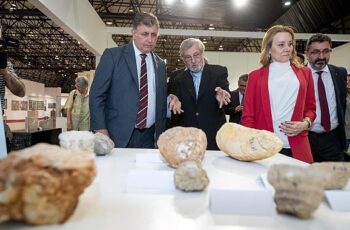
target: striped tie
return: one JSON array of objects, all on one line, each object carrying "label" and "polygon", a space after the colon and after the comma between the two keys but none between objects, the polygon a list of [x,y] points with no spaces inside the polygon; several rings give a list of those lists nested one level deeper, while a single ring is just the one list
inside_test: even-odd
[{"label": "striped tie", "polygon": [[318,74],[318,89],[320,106],[321,114],[321,124],[324,128],[326,132],[330,131],[331,128],[330,119],[329,109],[326,95],[325,88],[322,78],[322,72],[324,71],[315,72]]},{"label": "striped tie", "polygon": [[147,72],[147,68],[145,59],[147,56],[147,54],[140,54],[141,56],[141,62],[140,81],[139,99],[138,114],[137,112],[136,123],[136,127],[140,129],[144,129],[146,127],[147,117],[148,97],[148,91]]}]

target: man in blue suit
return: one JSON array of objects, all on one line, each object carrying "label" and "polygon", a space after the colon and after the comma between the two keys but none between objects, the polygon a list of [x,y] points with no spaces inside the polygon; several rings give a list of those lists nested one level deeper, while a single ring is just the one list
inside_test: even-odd
[{"label": "man in blue suit", "polygon": [[[140,148],[155,148],[155,142],[159,136],[165,129],[166,122],[167,102],[166,69],[164,61],[152,52],[155,48],[158,36],[159,24],[157,18],[153,14],[147,13],[137,13],[134,19],[132,33],[132,41],[128,44],[124,46],[114,48],[106,49],[103,54],[96,70],[95,77],[91,87],[89,104],[91,116],[91,130],[102,133],[110,137],[117,147]],[[139,120],[139,115],[143,110],[144,119]],[[146,87],[146,93],[142,91]],[[146,96],[145,102],[141,102]]]},{"label": "man in blue suit", "polygon": [[317,34],[310,37],[306,45],[306,49],[305,53],[308,60],[308,66],[312,72],[314,82],[316,99],[316,112],[317,116],[309,132],[309,139],[314,159],[315,162],[330,161],[344,161],[344,151],[346,147],[345,124],[345,115],[347,91],[346,87],[347,73],[345,68],[328,64],[330,58],[332,42],[330,38],[323,34]]}]

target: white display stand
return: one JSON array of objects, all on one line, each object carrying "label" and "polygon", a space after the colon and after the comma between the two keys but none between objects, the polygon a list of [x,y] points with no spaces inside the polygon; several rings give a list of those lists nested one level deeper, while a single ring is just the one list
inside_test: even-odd
[{"label": "white display stand", "polygon": [[67,130],[67,118],[65,117],[56,117],[56,128],[61,128],[62,130],[62,132],[66,132]]},{"label": "white display stand", "polygon": [[[271,196],[267,201],[266,214],[261,208],[260,213],[252,212],[245,208],[241,214],[231,207],[237,205],[238,210],[246,205],[255,206],[254,194],[265,189],[259,175],[266,173],[270,166],[277,163],[287,163],[295,165],[306,165],[304,163],[279,154],[264,160],[253,162],[241,162],[233,159],[218,151],[206,151],[203,167],[207,171],[210,182],[208,188],[202,192],[186,193],[175,189],[166,191],[163,186],[153,187],[151,191],[134,177],[130,179],[130,173],[149,171],[148,175],[143,175],[150,183],[156,185],[158,175],[153,174],[162,171],[172,172],[174,170],[158,160],[155,154],[159,154],[158,150],[140,149],[114,149],[112,154],[102,157],[97,157],[97,176],[93,183],[81,196],[75,213],[63,225],[44,226],[36,227],[14,222],[2,223],[0,229],[13,230],[35,229],[46,230],[77,229],[91,230],[100,229],[145,230],[180,230],[233,229],[274,229],[293,230],[297,229],[328,230],[339,230],[348,229],[350,224],[350,212],[337,212],[331,209],[326,201],[322,202],[320,206],[313,214],[311,218],[306,220],[283,214],[271,213]],[[230,207],[225,214],[219,214],[210,209],[210,201],[217,202],[218,199],[210,200],[212,190],[222,192],[233,201],[224,199],[217,204]],[[147,161],[138,156],[138,163],[136,159],[137,154],[149,155],[153,160]],[[238,204],[237,198],[227,194],[232,191],[242,198]],[[237,191],[248,189],[251,193],[240,195]],[[130,182],[134,183],[133,191],[129,191]],[[263,192],[258,194],[260,198],[267,193]],[[223,208],[219,207],[218,211],[222,213]],[[252,200],[247,202],[245,196]],[[260,201],[261,206],[265,201]]]},{"label": "white display stand", "polygon": [[0,158],[5,158],[7,155],[7,151],[6,142],[4,126],[3,120],[2,107],[0,102]]}]

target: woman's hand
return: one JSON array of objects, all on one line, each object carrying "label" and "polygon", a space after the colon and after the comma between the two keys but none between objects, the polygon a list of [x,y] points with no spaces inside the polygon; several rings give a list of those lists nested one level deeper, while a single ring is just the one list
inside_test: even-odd
[{"label": "woman's hand", "polygon": [[309,123],[306,121],[288,121],[281,123],[279,127],[281,131],[287,135],[288,136],[295,136],[306,130],[308,130],[309,126]]}]

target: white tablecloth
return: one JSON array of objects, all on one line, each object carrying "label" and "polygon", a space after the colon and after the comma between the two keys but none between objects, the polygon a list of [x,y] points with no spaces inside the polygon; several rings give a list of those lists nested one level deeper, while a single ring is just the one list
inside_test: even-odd
[{"label": "white tablecloth", "polygon": [[322,203],[311,219],[303,220],[291,216],[278,214],[265,216],[245,215],[225,215],[213,214],[209,207],[209,193],[210,189],[260,188],[264,188],[258,179],[261,174],[266,173],[270,165],[277,163],[285,163],[301,165],[305,165],[305,163],[278,154],[268,159],[255,162],[240,162],[228,157],[220,151],[207,151],[203,168],[207,171],[211,183],[205,192],[195,193],[184,193],[176,190],[168,192],[162,191],[155,192],[143,191],[129,192],[127,188],[128,172],[135,169],[150,170],[173,170],[163,163],[145,162],[141,164],[135,162],[136,154],[148,154],[153,157],[158,154],[158,150],[131,149],[114,149],[111,155],[103,157],[97,157],[97,177],[93,183],[80,198],[80,202],[73,216],[63,225],[35,227],[13,222],[1,224],[0,229],[36,229],[103,230],[109,229],[122,230],[135,229],[150,230],[191,229],[189,230],[216,229],[304,229],[326,230],[350,229],[350,213],[332,211],[326,202]]}]

